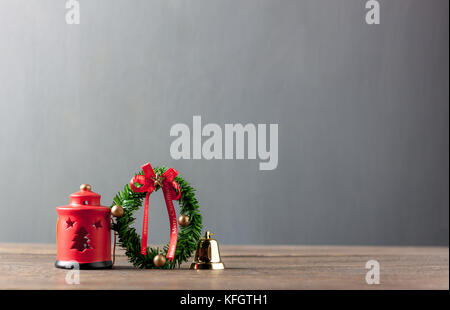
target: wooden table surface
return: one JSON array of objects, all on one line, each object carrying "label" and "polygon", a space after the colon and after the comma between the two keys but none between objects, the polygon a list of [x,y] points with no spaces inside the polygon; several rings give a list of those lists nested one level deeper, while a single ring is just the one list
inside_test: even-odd
[{"label": "wooden table surface", "polygon": [[[194,271],[188,269],[189,263],[177,270],[142,270],[133,268],[121,250],[116,257],[116,264],[112,270],[80,270],[80,285],[69,285],[65,283],[66,270],[54,268],[55,254],[55,245],[43,244],[0,244],[0,289],[444,289],[449,290],[449,247],[385,247],[351,246],[243,246],[221,245],[222,259],[228,269],[220,271]],[[366,270],[365,263],[373,258],[380,263],[380,285],[368,285],[365,281]]]}]

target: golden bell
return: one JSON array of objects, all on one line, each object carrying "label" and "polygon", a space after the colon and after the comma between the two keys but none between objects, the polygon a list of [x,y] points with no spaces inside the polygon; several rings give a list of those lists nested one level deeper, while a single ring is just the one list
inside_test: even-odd
[{"label": "golden bell", "polygon": [[214,235],[208,231],[206,231],[205,235],[200,239],[197,248],[195,255],[194,262],[191,264],[190,269],[200,270],[201,269],[216,270],[220,270],[225,269],[225,267],[221,260],[218,242],[210,236]]}]

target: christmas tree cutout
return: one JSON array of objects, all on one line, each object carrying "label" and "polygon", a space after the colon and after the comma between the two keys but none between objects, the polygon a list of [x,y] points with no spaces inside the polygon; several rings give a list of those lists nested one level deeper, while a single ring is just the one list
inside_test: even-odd
[{"label": "christmas tree cutout", "polygon": [[76,249],[79,251],[83,251],[86,249],[90,249],[91,247],[89,243],[89,238],[87,237],[88,233],[84,227],[81,227],[75,234],[75,236],[73,240],[74,242],[71,248],[72,249]]}]

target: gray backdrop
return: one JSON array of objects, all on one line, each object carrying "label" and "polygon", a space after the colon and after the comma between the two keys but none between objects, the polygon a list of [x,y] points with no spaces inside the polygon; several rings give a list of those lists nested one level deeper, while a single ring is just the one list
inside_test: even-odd
[{"label": "gray backdrop", "polygon": [[[66,25],[64,0],[0,0],[0,242],[55,242],[56,206],[64,204],[81,183],[91,183],[108,206],[113,196],[145,162],[174,166],[197,188],[206,227],[214,231],[222,243],[249,244],[352,244],[449,245],[449,69],[448,0],[381,1],[381,25],[370,26],[365,23],[365,0],[177,0],[141,1],[109,0],[81,1],[81,25]],[[275,171],[259,171],[256,160],[172,160],[168,151],[173,138],[168,135],[172,124],[183,122],[192,127],[192,115],[200,115],[205,123],[279,123],[279,165]],[[168,241],[168,222],[161,192],[151,196],[150,243]]]}]

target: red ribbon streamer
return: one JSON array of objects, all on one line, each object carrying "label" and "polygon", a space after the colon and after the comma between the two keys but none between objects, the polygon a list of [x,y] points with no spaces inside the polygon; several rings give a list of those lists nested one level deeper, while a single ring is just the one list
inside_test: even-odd
[{"label": "red ribbon streamer", "polygon": [[[168,213],[170,224],[170,239],[169,248],[166,256],[170,262],[174,259],[177,242],[177,222],[175,209],[172,200],[178,200],[181,196],[181,192],[178,183],[174,180],[178,173],[175,169],[170,168],[159,177],[155,174],[151,165],[148,163],[142,166],[142,168],[144,175],[137,175],[131,179],[130,184],[131,189],[135,192],[146,192],[144,210],[143,229],[141,249],[141,254],[145,255],[147,251],[148,227],[148,219],[149,197],[158,184],[162,188]],[[135,186],[139,183],[140,187]]]}]

